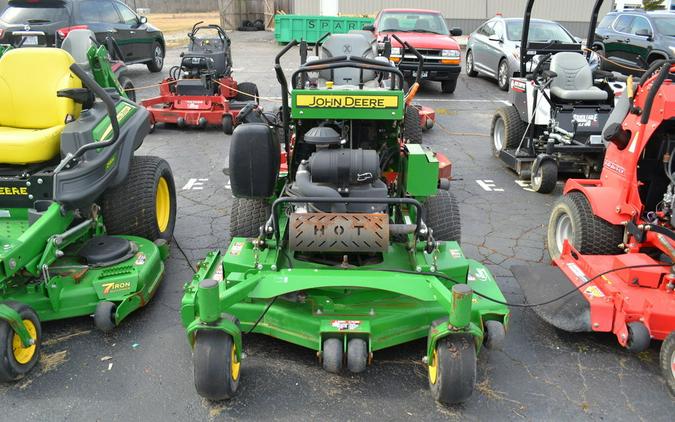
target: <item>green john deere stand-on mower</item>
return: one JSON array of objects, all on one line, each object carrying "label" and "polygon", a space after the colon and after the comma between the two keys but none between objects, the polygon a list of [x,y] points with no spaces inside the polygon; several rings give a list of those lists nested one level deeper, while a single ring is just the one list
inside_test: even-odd
[{"label": "green john deere stand-on mower", "polygon": [[151,127],[147,111],[119,95],[115,89],[105,90],[64,50],[53,48],[19,48],[6,52],[0,59],[0,146],[0,382],[18,380],[38,362],[41,342],[41,322],[93,314],[96,326],[103,330],[111,329],[152,298],[161,280],[175,221],[175,187],[170,167],[165,161],[155,157],[133,156]]},{"label": "green john deere stand-on mower", "polygon": [[[192,281],[186,284],[180,315],[193,349],[195,385],[199,395],[216,400],[234,396],[241,378],[242,333],[262,333],[315,350],[325,370],[339,373],[345,365],[352,372],[363,372],[377,350],[427,337],[424,361],[428,367],[430,387],[435,398],[446,403],[462,402],[472,394],[476,375],[476,355],[483,344],[497,344],[503,337],[510,310],[478,295],[504,300],[490,272],[482,264],[464,257],[459,245],[460,231],[458,205],[449,189],[449,180],[439,176],[448,169],[441,156],[405,140],[404,116],[411,99],[403,94],[403,74],[386,60],[344,54],[369,50],[358,47],[369,40],[357,33],[327,37],[321,48],[323,57],[309,57],[292,76],[292,106],[288,107],[288,85],[279,60],[297,41],[289,43],[277,57],[275,68],[282,90],[282,118],[285,135],[283,153],[270,125],[251,123],[235,128],[230,151],[230,180],[234,197],[231,214],[231,243],[225,252],[210,252],[201,263]],[[306,44],[301,43],[301,57],[306,57]]]}]

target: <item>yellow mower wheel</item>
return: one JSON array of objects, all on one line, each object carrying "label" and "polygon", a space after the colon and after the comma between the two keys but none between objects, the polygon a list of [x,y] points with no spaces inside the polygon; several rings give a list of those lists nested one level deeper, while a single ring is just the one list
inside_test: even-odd
[{"label": "yellow mower wheel", "polygon": [[26,328],[32,340],[32,345],[25,346],[18,335],[16,334],[7,321],[0,320],[0,382],[7,382],[19,380],[25,376],[37,363],[39,359],[41,344],[41,325],[37,314],[27,305],[16,302],[3,302],[3,304],[11,307],[21,316],[24,327]]},{"label": "yellow mower wheel", "polygon": [[228,334],[219,330],[209,329],[196,331],[193,357],[195,386],[199,395],[210,400],[222,400],[231,398],[236,394],[241,376],[241,363],[237,358],[237,350],[232,337]]}]

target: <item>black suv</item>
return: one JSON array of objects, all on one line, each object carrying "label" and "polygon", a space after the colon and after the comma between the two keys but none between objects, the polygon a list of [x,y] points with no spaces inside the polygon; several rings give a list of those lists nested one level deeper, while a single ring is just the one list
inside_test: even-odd
[{"label": "black suv", "polygon": [[[656,59],[675,59],[675,13],[669,12],[646,12],[639,10],[629,10],[622,12],[610,12],[602,20],[596,30],[593,46],[596,50],[614,63],[603,61],[602,68],[606,70],[616,70],[623,73],[641,73],[635,69],[644,68]],[[629,69],[621,66],[626,66],[633,69]]]},{"label": "black suv", "polygon": [[[145,17],[139,16],[122,2],[115,0],[79,0],[49,1],[29,0],[15,1],[11,0],[0,16],[0,43],[15,44],[23,40],[24,45],[35,45],[58,46],[70,30],[87,28],[94,32],[99,43],[105,43],[108,36],[112,36],[117,42],[125,64],[146,63],[150,72],[160,72],[163,66],[165,50],[164,38],[162,32],[148,23]],[[44,36],[25,35],[26,32],[43,32]]]}]

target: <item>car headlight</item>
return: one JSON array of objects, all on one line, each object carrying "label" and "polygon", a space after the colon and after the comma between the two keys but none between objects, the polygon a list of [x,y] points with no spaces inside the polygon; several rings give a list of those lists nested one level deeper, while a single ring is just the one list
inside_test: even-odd
[{"label": "car headlight", "polygon": [[392,47],[391,50],[391,55],[394,56],[400,56],[401,54],[401,48],[399,47]]},{"label": "car headlight", "polygon": [[441,55],[442,57],[457,58],[460,56],[460,51],[458,50],[453,49],[451,50],[442,50]]},{"label": "car headlight", "polygon": [[675,46],[670,46],[669,48],[671,52],[671,54],[675,55]]}]

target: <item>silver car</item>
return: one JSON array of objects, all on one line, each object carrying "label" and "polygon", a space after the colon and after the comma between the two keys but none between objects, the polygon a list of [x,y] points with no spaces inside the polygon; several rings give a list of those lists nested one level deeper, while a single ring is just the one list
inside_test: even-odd
[{"label": "silver car", "polygon": [[[469,35],[466,53],[465,68],[467,75],[473,77],[480,73],[496,78],[500,89],[508,91],[510,78],[514,76],[519,76],[520,60],[520,44],[523,22],[523,18],[505,18],[498,16],[489,20]],[[556,22],[538,19],[532,19],[530,23],[529,41],[544,42],[580,43],[579,39],[574,37],[568,30]],[[533,65],[529,62],[528,68]]]}]

